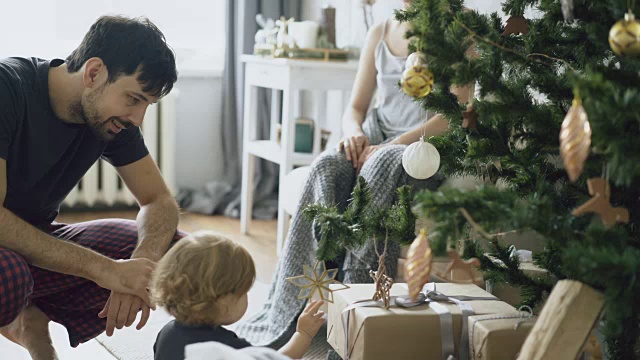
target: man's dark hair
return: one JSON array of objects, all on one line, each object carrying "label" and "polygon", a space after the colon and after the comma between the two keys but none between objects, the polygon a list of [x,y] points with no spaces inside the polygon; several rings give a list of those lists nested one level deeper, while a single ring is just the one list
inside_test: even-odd
[{"label": "man's dark hair", "polygon": [[137,18],[133,19],[121,16],[102,16],[92,25],[79,47],[72,52],[66,59],[69,72],[76,72],[80,70],[87,60],[93,57],[101,58],[108,70],[108,83],[113,83],[122,75],[132,75],[140,68],[140,73],[136,80],[143,85],[143,91],[158,97],[164,96],[170,92],[177,79],[177,74],[174,51],[168,46],[162,33],[148,18]]}]

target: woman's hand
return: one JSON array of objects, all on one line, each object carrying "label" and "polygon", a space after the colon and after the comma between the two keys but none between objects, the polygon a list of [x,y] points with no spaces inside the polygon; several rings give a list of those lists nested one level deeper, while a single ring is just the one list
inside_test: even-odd
[{"label": "woman's hand", "polygon": [[357,166],[356,171],[356,175],[360,175],[359,174],[362,168],[365,163],[374,153],[386,145],[370,145],[365,148],[360,155]]},{"label": "woman's hand", "polygon": [[344,151],[347,159],[352,162],[353,167],[357,169],[359,159],[361,158],[362,154],[366,148],[370,145],[369,140],[365,134],[360,131],[350,136],[348,135],[341,141],[338,144],[337,150],[340,152]]}]

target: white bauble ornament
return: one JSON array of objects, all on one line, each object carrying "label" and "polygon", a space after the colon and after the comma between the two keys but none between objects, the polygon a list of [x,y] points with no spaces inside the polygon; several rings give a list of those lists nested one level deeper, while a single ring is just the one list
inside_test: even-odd
[{"label": "white bauble ornament", "polygon": [[417,51],[413,53],[412,53],[408,56],[406,61],[405,64],[405,69],[409,69],[415,66],[426,66],[427,61],[426,56],[424,53]]},{"label": "white bauble ornament", "polygon": [[436,148],[432,144],[428,143],[423,136],[420,140],[408,146],[403,153],[402,164],[406,172],[413,178],[421,180],[426,179],[434,175],[438,170],[440,163],[440,156]]}]

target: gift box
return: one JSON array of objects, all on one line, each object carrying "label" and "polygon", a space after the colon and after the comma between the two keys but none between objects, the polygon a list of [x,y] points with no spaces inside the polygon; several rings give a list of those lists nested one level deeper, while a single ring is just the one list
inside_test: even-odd
[{"label": "gift box", "polygon": [[[385,309],[382,304],[369,301],[375,290],[374,284],[349,284],[350,289],[334,292],[334,302],[329,304],[327,340],[337,353],[345,359],[359,360],[396,359],[440,359],[452,355],[459,359],[460,350],[468,355],[468,343],[459,344],[468,340],[467,320],[469,315],[511,313],[516,310],[475,285],[467,284],[429,283],[425,288],[425,294],[434,287],[439,293],[449,296],[465,296],[462,301],[452,299],[462,304],[444,301],[434,301],[407,308],[392,305],[389,309]],[[391,296],[404,297],[409,293],[405,283],[396,283],[391,290]],[[465,297],[483,298],[486,300],[470,300]]]},{"label": "gift box", "polygon": [[470,316],[468,320],[469,336],[469,349],[470,359],[477,360],[483,359],[498,360],[512,360],[516,359],[520,350],[532,328],[535,322],[535,317],[530,317],[522,313],[513,313]]}]

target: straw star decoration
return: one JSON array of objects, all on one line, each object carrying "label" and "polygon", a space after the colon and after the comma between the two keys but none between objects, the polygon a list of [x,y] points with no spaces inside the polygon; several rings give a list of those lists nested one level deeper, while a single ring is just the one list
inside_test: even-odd
[{"label": "straw star decoration", "polygon": [[[314,268],[304,265],[303,275],[287,278],[285,279],[301,289],[297,299],[311,299],[317,290],[322,300],[333,303],[333,291],[343,290],[350,287],[335,279],[339,269],[331,269],[327,270],[324,261],[316,261]],[[337,289],[330,289],[329,284],[338,284],[343,286],[343,288]]]}]

